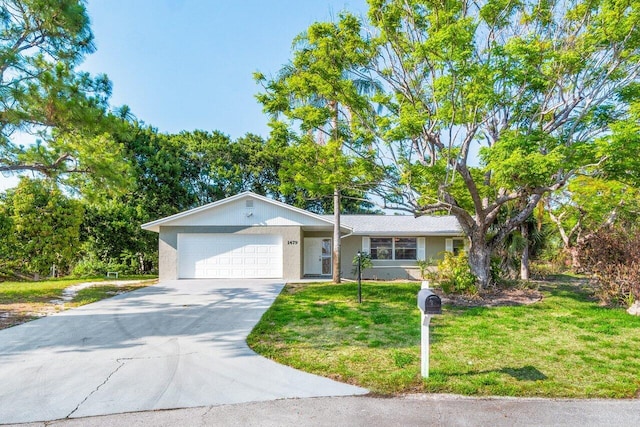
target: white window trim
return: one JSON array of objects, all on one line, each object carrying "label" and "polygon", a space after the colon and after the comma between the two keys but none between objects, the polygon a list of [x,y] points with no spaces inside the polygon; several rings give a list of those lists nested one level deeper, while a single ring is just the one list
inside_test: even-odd
[{"label": "white window trim", "polygon": [[418,237],[417,240],[417,252],[416,254],[417,260],[422,261],[426,260],[426,238],[424,237]]},{"label": "white window trim", "polygon": [[367,236],[363,236],[362,239],[362,252],[364,252],[368,254],[370,253],[370,237]]}]

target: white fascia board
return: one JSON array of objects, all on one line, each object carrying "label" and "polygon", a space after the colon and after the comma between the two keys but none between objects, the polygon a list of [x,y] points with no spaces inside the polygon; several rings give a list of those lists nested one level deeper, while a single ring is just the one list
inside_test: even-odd
[{"label": "white fascia board", "polygon": [[437,236],[448,237],[463,237],[466,235],[460,231],[431,231],[427,232],[421,231],[404,231],[400,232],[394,231],[376,231],[372,230],[368,231],[363,231],[352,232],[352,235],[359,236],[368,236],[401,237],[410,237],[427,236],[439,237]]}]

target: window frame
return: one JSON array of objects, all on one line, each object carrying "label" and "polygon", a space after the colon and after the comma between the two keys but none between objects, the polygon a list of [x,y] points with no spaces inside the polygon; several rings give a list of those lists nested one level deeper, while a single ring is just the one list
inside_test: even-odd
[{"label": "window frame", "polygon": [[462,237],[451,237],[446,239],[445,240],[445,250],[457,256],[461,251],[467,251],[467,241]]},{"label": "window frame", "polygon": [[[369,239],[369,251],[372,261],[418,261],[418,237],[410,236],[371,236]],[[373,245],[376,239],[390,240],[391,242],[390,248],[382,247],[383,250],[390,250],[390,258],[378,258],[378,246]],[[398,258],[396,250],[414,250],[414,258]],[[396,247],[396,241],[401,239],[412,239],[414,244],[413,247]]]}]

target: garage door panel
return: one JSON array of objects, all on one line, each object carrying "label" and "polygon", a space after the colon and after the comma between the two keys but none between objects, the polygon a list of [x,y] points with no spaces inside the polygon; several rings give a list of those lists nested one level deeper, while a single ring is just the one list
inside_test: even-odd
[{"label": "garage door panel", "polygon": [[178,277],[183,278],[282,278],[282,240],[280,236],[274,235],[244,235],[185,233],[178,235]]}]

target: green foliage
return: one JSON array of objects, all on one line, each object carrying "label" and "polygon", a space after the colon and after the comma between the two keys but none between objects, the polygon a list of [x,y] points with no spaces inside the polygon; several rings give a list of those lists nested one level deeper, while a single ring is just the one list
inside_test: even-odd
[{"label": "green foliage", "polygon": [[576,146],[571,150],[567,150],[562,140],[554,140],[553,136],[547,134],[542,131],[516,132],[507,131],[502,134],[500,139],[490,148],[482,148],[481,157],[487,168],[495,171],[493,183],[511,190],[526,187],[541,187],[553,185],[553,174],[562,167],[571,168],[578,164],[585,164],[585,159],[573,159],[578,151]]},{"label": "green foliage", "polygon": [[71,276],[76,277],[82,277],[86,278],[93,277],[101,277],[105,276],[107,272],[117,272],[121,275],[132,275],[140,273],[140,269],[138,265],[133,265],[125,263],[118,263],[112,258],[107,261],[103,261],[95,257],[94,253],[90,253],[88,255],[76,262],[71,272]]},{"label": "green foliage", "polygon": [[357,275],[358,269],[358,265],[360,262],[360,270],[362,273],[365,269],[373,267],[373,263],[370,254],[367,252],[361,252],[359,257],[357,253],[353,258],[352,263],[353,268],[351,272],[353,275]]},{"label": "green foliage", "polygon": [[450,252],[445,252],[443,259],[439,261],[437,271],[429,274],[429,278],[435,281],[434,285],[439,286],[446,294],[476,294],[478,291],[476,278],[472,273],[470,269],[467,255],[465,251],[461,251],[456,255]]},{"label": "green foliage", "polygon": [[[113,271],[147,273],[157,270],[157,234],[142,230],[140,224],[246,191],[252,191],[288,202],[293,201],[280,193],[280,179],[278,173],[282,166],[285,151],[282,146],[250,134],[234,141],[220,132],[192,131],[171,135],[158,133],[156,129],[135,123],[130,123],[118,129],[118,141],[124,148],[123,156],[130,169],[130,181],[120,194],[114,196],[96,187],[92,198],[85,198],[85,215],[82,227],[82,259],[74,272],[79,275],[102,273],[113,266]],[[301,207],[307,207],[308,202],[302,200]]]},{"label": "green foliage", "polygon": [[571,180],[565,191],[553,193],[549,200],[549,208],[548,217],[552,219],[558,235],[555,242],[550,238],[550,249],[555,249],[555,254],[543,254],[547,260],[553,260],[558,263],[567,262],[575,271],[580,271],[581,267],[576,256],[576,247],[587,237],[603,228],[619,223],[624,224],[632,224],[637,221],[638,215],[636,207],[640,201],[640,193],[637,188],[627,183],[603,177],[579,176]]},{"label": "green foliage", "polygon": [[171,143],[176,147],[186,170],[194,170],[193,176],[186,175],[191,181],[187,187],[192,190],[200,205],[247,191],[252,191],[259,194],[281,198],[279,187],[280,183],[278,174],[282,164],[286,145],[272,139],[267,141],[256,135],[248,134],[234,141],[228,136],[218,131],[213,132],[193,131],[170,136]]},{"label": "green foliage", "polygon": [[50,181],[22,178],[17,188],[6,197],[3,210],[10,215],[10,222],[5,219],[5,232],[13,233],[13,237],[8,242],[4,242],[4,262],[14,271],[18,271],[24,274],[45,276],[50,275],[54,264],[59,274],[65,274],[69,272],[80,246],[80,227],[84,211],[79,202],[66,196]]},{"label": "green foliage", "polygon": [[[482,287],[488,284],[490,274],[487,254],[497,249],[533,212],[543,196],[565,187],[572,177],[589,173],[631,182],[637,181],[638,128],[640,113],[637,75],[640,58],[640,1],[621,2],[604,0],[567,2],[509,1],[500,0],[431,2],[396,0],[371,0],[368,15],[371,38],[363,37],[374,49],[370,61],[352,68],[354,72],[380,79],[379,90],[367,100],[380,106],[368,115],[383,163],[393,168],[387,183],[401,202],[419,213],[445,211],[456,216],[471,241],[469,257]],[[481,163],[472,160],[479,150]]]},{"label": "green foliage", "polygon": [[[336,188],[343,190],[346,200],[351,195],[356,199],[365,199],[364,189],[372,186],[378,173],[373,166],[372,156],[365,153],[360,157],[344,155],[342,151],[342,142],[333,140],[323,145],[304,137],[300,142],[288,148],[285,155],[286,162],[283,163],[279,173],[283,194],[295,194],[301,188],[305,190],[307,197],[324,198],[331,196]],[[352,212],[364,203],[352,203],[346,202],[347,206],[354,206],[347,211]],[[328,211],[333,211],[332,206]]]},{"label": "green foliage", "polygon": [[[113,120],[107,113],[111,84],[105,75],[94,77],[75,69],[86,55],[94,51],[92,32],[84,1],[80,0],[4,0],[0,5],[0,19],[2,23],[2,36],[0,40],[1,100],[0,123],[0,172],[31,171],[47,176],[56,176],[70,172],[89,172],[116,180],[122,165],[117,165],[119,147],[103,134],[112,128]],[[36,145],[23,147],[12,140],[19,133],[31,134],[41,140]]]},{"label": "green foliage", "polygon": [[417,260],[416,263],[419,269],[420,273],[420,277],[423,279],[428,279],[429,277],[429,267],[431,267],[437,265],[437,262],[432,259],[427,259],[429,260]]},{"label": "green foliage", "polygon": [[362,121],[370,107],[364,94],[374,92],[377,86],[373,80],[353,71],[367,63],[373,51],[371,45],[361,38],[361,23],[351,14],[343,14],[337,23],[316,23],[297,38],[292,63],[284,68],[278,77],[270,80],[259,74],[255,76],[266,91],[257,97],[267,111],[273,118],[271,139],[289,147],[286,158],[279,173],[283,192],[289,195],[301,187],[309,197],[320,198],[332,196],[336,190],[346,195],[350,192],[358,199],[366,199],[365,195],[382,177],[382,169],[374,162],[375,152],[371,146],[372,136],[363,125]]}]

